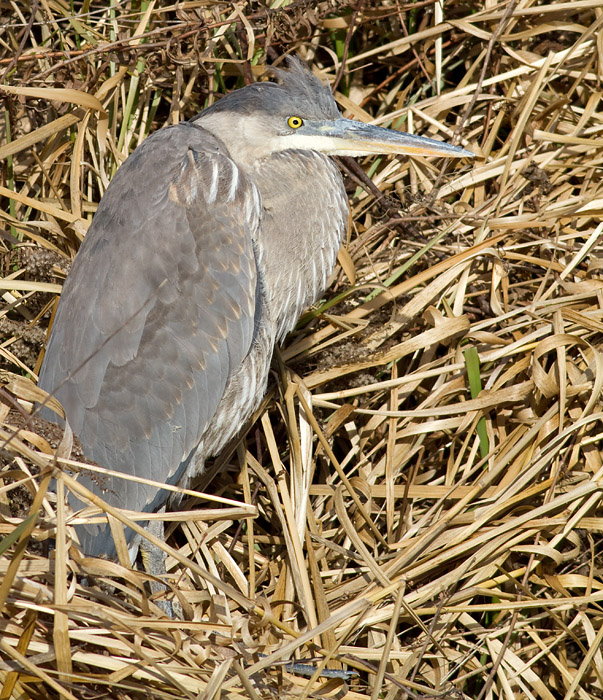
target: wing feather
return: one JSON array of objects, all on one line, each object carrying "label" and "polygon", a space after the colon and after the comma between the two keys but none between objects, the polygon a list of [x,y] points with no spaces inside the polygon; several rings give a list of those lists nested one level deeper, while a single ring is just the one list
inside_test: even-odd
[{"label": "wing feather", "polygon": [[[40,386],[54,392],[63,405],[73,431],[79,437],[88,456],[105,467],[162,482],[176,483],[213,417],[231,375],[247,355],[253,342],[256,309],[257,273],[252,240],[259,224],[260,200],[255,187],[230,158],[223,144],[203,129],[190,123],[160,130],[146,140],[118,170],[105,195],[66,281],[40,376]],[[83,477],[83,483],[116,506],[137,510],[155,510],[166,500],[167,492],[115,478],[104,480]],[[92,526],[81,533],[84,548],[89,554],[111,553],[109,532]]]}]

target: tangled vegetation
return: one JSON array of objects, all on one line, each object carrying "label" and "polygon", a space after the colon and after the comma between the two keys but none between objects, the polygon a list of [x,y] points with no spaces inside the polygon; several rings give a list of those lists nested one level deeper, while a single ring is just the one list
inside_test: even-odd
[{"label": "tangled vegetation", "polygon": [[[394,0],[110,2],[64,0],[0,1],[1,203],[0,415],[3,450],[0,511],[0,698],[201,698],[344,697],[358,700],[436,698],[587,700],[603,697],[602,462],[603,212],[603,0],[537,1]],[[119,165],[152,130],[193,116],[225,92],[262,77],[263,66],[291,52],[299,53],[331,85],[344,115],[461,144],[478,154],[474,162],[391,158],[341,159],[351,206],[349,234],[326,297],[304,315],[275,358],[270,394],[242,436],[186,494],[180,511],[161,516],[172,523],[167,543],[170,597],[180,603],[183,619],[167,619],[147,589],[148,575],[121,563],[81,556],[72,525],[109,510],[115,524],[129,522],[134,514],[111,510],[99,500],[75,515],[64,506],[64,490],[76,488],[81,451],[70,451],[61,429],[32,414],[45,336],[66,274],[107,184]],[[344,677],[319,677],[321,669],[354,671]],[[292,660],[311,666],[311,677],[286,664]]]}]

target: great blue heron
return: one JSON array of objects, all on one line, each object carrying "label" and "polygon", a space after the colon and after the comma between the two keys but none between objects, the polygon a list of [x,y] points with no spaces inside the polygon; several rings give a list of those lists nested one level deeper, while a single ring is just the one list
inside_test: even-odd
[{"label": "great blue heron", "polygon": [[[381,153],[462,157],[473,153],[441,142],[344,119],[330,91],[300,59],[289,58],[287,70],[272,70],[279,82],[260,82],[235,91],[187,122],[159,130],[147,138],[120,167],[104,195],[65,284],[40,374],[40,385],[60,399],[73,432],[79,437],[87,456],[102,466],[162,483],[181,484],[203,468],[205,459],[218,453],[255,411],[265,392],[274,345],[292,328],[302,311],[324,291],[347,226],[348,204],[340,172],[329,156]],[[167,491],[118,478],[93,479],[82,474],[81,482],[114,506],[151,513],[166,505]],[[81,546],[86,554],[114,556],[115,550],[109,526],[80,526]],[[83,506],[76,498],[71,498],[74,509]]]}]

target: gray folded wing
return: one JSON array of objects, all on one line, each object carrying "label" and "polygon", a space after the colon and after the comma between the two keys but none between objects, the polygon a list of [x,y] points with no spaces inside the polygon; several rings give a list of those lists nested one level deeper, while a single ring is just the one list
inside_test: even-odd
[{"label": "gray folded wing", "polygon": [[[119,169],[105,194],[64,287],[40,376],[40,386],[56,395],[64,407],[70,424],[88,456],[102,466],[161,482],[176,483],[213,416],[232,372],[239,366],[252,345],[258,299],[256,266],[252,241],[258,226],[261,206],[257,190],[231,160],[224,145],[205,130],[189,123],[160,130],[146,140]],[[82,482],[116,507],[152,511],[164,504],[167,492],[117,478],[83,478]],[[107,527],[81,528],[82,547],[88,554],[112,554],[113,547]]]}]

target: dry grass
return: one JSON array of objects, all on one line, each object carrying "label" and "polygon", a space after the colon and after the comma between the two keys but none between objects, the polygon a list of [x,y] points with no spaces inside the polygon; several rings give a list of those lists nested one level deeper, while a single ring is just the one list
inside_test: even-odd
[{"label": "dry grass", "polygon": [[[2,434],[5,455],[0,504],[0,698],[246,698],[281,697],[586,699],[603,697],[602,463],[603,201],[602,0],[487,2],[421,2],[321,2],[129,4],[76,3],[77,17],[63,0],[18,3],[1,0],[0,28],[2,213]],[[272,392],[253,427],[216,465],[217,477],[192,485],[228,501],[186,498],[169,541],[171,588],[185,620],[167,620],[147,593],[144,575],[116,563],[82,558],[72,542],[74,518],[95,517],[92,508],[73,517],[61,504],[64,488],[77,488],[61,435],[22,413],[33,404],[42,333],[70,262],[114,169],[152,129],[193,115],[217,94],[251,79],[265,59],[290,50],[301,52],[338,85],[337,96],[346,115],[459,141],[480,155],[474,164],[377,159],[361,163],[379,190],[359,186],[356,171],[348,176],[352,213],[349,239],[325,301],[305,316],[276,359]],[[301,677],[282,666],[289,659],[313,659],[316,667],[356,669],[350,680]],[[106,508],[116,527],[131,515]],[[52,475],[58,475],[58,501],[47,491]]]}]

